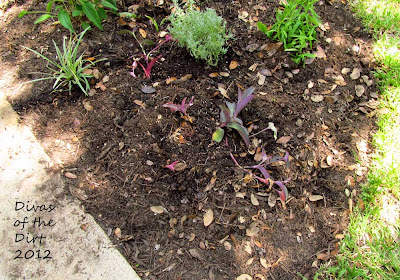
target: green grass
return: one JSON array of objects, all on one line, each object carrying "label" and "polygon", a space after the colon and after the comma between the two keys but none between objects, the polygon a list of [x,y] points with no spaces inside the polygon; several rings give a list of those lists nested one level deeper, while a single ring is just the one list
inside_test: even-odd
[{"label": "green grass", "polygon": [[380,67],[375,70],[375,77],[379,84],[381,96],[380,105],[386,112],[378,117],[378,131],[374,134],[373,141],[375,149],[368,176],[368,181],[361,189],[362,206],[357,207],[351,216],[349,225],[344,239],[341,243],[336,265],[328,264],[319,271],[315,277],[317,279],[400,279],[400,135],[400,1],[388,0],[360,0],[351,2],[351,6],[366,27],[374,33],[376,41],[374,47],[375,55]]}]

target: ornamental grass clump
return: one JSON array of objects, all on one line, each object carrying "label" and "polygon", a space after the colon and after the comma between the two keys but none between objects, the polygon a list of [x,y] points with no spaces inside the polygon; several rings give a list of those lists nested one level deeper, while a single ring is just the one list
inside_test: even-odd
[{"label": "ornamental grass clump", "polygon": [[217,15],[215,10],[209,8],[205,11],[200,11],[194,8],[194,0],[188,0],[183,8],[180,7],[177,0],[174,0],[175,10],[169,18],[170,22],[169,31],[172,37],[177,40],[181,47],[187,48],[192,56],[197,59],[204,59],[208,65],[216,66],[221,56],[225,54],[228,50],[224,47],[228,39],[234,37],[226,29],[226,23],[223,18]]}]

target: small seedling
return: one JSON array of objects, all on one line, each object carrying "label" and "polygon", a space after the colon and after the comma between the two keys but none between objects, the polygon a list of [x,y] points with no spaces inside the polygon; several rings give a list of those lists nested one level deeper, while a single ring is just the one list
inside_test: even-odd
[{"label": "small seedling", "polygon": [[[279,195],[281,201],[284,205],[288,197],[288,193],[287,189],[285,185],[289,180],[281,181],[276,181],[272,180],[270,175],[266,168],[269,165],[276,162],[283,161],[286,163],[286,168],[289,168],[289,154],[290,153],[286,152],[284,157],[278,156],[268,156],[263,148],[262,153],[262,158],[261,162],[253,166],[243,167],[239,164],[235,158],[232,153],[230,154],[233,161],[234,161],[235,165],[249,173],[253,177],[257,179],[260,182],[266,185],[271,189],[274,189]],[[255,169],[261,172],[262,177],[257,175],[248,169]],[[278,185],[279,189],[273,188],[274,185]]]},{"label": "small seedling", "polygon": [[316,28],[321,24],[319,17],[314,10],[314,3],[318,0],[288,0],[287,4],[283,4],[283,10],[278,8],[276,15],[276,23],[269,29],[266,25],[261,22],[257,23],[258,29],[270,38],[277,40],[283,43],[285,51],[292,52],[294,62],[298,64],[303,61],[308,57],[315,57],[315,55],[308,53],[304,53],[304,49],[308,48],[312,49],[312,43],[317,40]]},{"label": "small seedling", "polygon": [[186,103],[187,96],[182,100],[181,104],[176,104],[172,102],[169,102],[163,105],[163,107],[165,107],[171,109],[172,112],[180,112],[185,116],[187,116],[187,110],[191,105],[192,107],[194,98],[193,96],[189,102],[190,103]]},{"label": "small seedling", "polygon": [[252,94],[256,88],[250,87],[243,92],[238,86],[238,99],[237,103],[225,101],[226,105],[220,105],[220,124],[216,131],[212,134],[212,140],[216,142],[221,142],[224,136],[225,132],[223,128],[228,127],[235,129],[241,136],[245,142],[248,147],[250,142],[249,137],[248,131],[243,125],[243,121],[237,117],[238,115],[245,106],[256,96]]},{"label": "small seedling", "polygon": [[[142,50],[142,53],[138,54],[138,58],[133,57],[135,58],[132,64],[132,72],[129,72],[131,76],[135,77],[136,78],[137,77],[134,72],[138,65],[140,65],[144,72],[145,76],[145,77],[150,78],[151,74],[151,71],[155,64],[162,56],[163,55],[158,55],[158,56],[154,58],[150,58],[152,53],[159,49],[162,45],[171,40],[172,40],[172,36],[166,35],[164,40],[157,45],[157,46],[147,53],[145,51],[143,46],[139,41],[136,36],[135,31],[136,33],[137,29],[136,27],[133,31],[126,31],[131,34],[132,34]],[[146,67],[141,63],[138,61],[142,58],[144,58],[146,65]]]}]

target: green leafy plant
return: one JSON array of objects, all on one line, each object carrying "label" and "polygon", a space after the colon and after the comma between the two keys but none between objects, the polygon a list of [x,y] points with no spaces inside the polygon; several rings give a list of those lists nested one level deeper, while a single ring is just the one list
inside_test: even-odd
[{"label": "green leafy plant", "polygon": [[172,37],[179,42],[180,47],[186,47],[194,58],[205,60],[207,64],[213,66],[217,65],[221,55],[225,54],[227,50],[224,46],[227,41],[228,40],[233,37],[226,29],[226,23],[222,17],[217,16],[215,10],[211,9],[202,12],[194,8],[194,0],[188,0],[183,8],[180,7],[177,0],[173,0],[175,6],[175,10],[169,18],[170,22],[169,31]]},{"label": "green leafy plant", "polygon": [[237,117],[238,115],[243,108],[255,97],[252,93],[254,92],[255,88],[251,87],[242,92],[242,91],[238,86],[238,99],[237,103],[225,101],[226,105],[220,105],[221,110],[220,113],[220,124],[216,131],[212,134],[212,140],[216,142],[221,142],[225,133],[223,127],[229,127],[234,129],[238,132],[245,142],[248,147],[249,143],[249,135],[247,129],[243,125],[243,121]]},{"label": "green leafy plant", "polygon": [[309,57],[313,57],[316,56],[310,53],[305,53],[304,50],[308,47],[312,50],[312,43],[317,40],[316,28],[321,24],[319,17],[314,10],[314,3],[318,0],[288,0],[287,4],[283,4],[283,10],[278,8],[276,15],[276,23],[269,29],[266,25],[261,22],[257,23],[259,30],[271,38],[282,42],[284,46],[285,51],[293,52],[293,59],[297,64]]},{"label": "green leafy plant", "polygon": [[46,7],[46,11],[39,11],[29,12],[24,10],[19,13],[19,18],[20,18],[27,14],[43,14],[38,17],[34,23],[37,24],[43,22],[48,19],[57,17],[60,24],[72,32],[75,32],[71,21],[75,18],[81,22],[83,29],[90,28],[90,23],[86,22],[85,17],[94,25],[101,30],[104,30],[101,22],[107,18],[107,7],[112,12],[116,13],[118,9],[115,0],[104,0],[100,1],[96,0],[91,1],[85,0],[51,0]]},{"label": "green leafy plant", "polygon": [[48,77],[39,78],[28,82],[34,82],[44,80],[55,80],[53,87],[54,91],[67,86],[70,93],[73,85],[78,85],[82,92],[87,96],[90,86],[88,79],[94,76],[85,73],[85,71],[97,63],[106,59],[101,59],[94,62],[83,58],[84,52],[78,57],[78,49],[84,35],[88,29],[86,29],[76,38],[71,36],[68,41],[64,36],[63,42],[62,51],[53,40],[58,60],[57,62],[28,47],[23,47],[31,51],[48,62],[50,66],[46,66],[51,70],[51,73],[39,73],[47,76]]}]

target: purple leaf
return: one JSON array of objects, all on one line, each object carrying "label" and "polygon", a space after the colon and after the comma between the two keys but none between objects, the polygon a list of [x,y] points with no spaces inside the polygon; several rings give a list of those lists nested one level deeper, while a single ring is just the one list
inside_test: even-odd
[{"label": "purple leaf", "polygon": [[270,177],[270,176],[265,167],[261,165],[255,165],[257,166],[253,166],[250,168],[258,169],[263,175],[265,179],[269,179]]},{"label": "purple leaf", "polygon": [[226,126],[231,121],[230,112],[228,108],[224,105],[220,105],[220,110],[221,108],[220,115],[220,126],[221,128]]},{"label": "purple leaf", "polygon": [[238,88],[238,101],[233,116],[236,117],[240,112],[240,111],[256,96],[251,93],[253,93],[255,89],[254,87],[249,87],[251,88],[246,89],[244,93],[242,95],[242,92],[240,88]]},{"label": "purple leaf", "polygon": [[132,64],[132,72],[129,72],[129,74],[135,78],[137,77],[134,72],[134,71],[137,67],[138,65],[136,60],[134,60]]},{"label": "purple leaf", "polygon": [[187,115],[187,113],[186,112],[189,107],[193,105],[194,95],[189,102],[187,105],[186,102],[187,97],[186,97],[182,100],[181,104],[175,104],[171,102],[169,102],[163,105],[163,107],[170,108],[172,112],[176,112],[177,111],[181,112],[185,115]]},{"label": "purple leaf", "polygon": [[181,105],[172,103],[173,102],[169,102],[165,104],[162,106],[170,109],[171,109],[172,112],[181,111]]},{"label": "purple leaf", "polygon": [[274,189],[278,192],[278,193],[282,202],[285,203],[286,200],[288,196],[288,192],[287,189],[283,183],[284,182],[278,181],[276,181],[273,183],[279,186],[281,190]]},{"label": "purple leaf", "polygon": [[174,172],[175,171],[175,167],[174,169],[175,165],[180,161],[176,161],[168,165],[165,165],[164,167],[169,169],[170,170]]},{"label": "purple leaf", "polygon": [[236,166],[241,167],[231,152],[230,155]]},{"label": "purple leaf", "polygon": [[160,55],[156,57],[151,60],[148,64],[146,68],[147,69],[144,69],[146,77],[149,78],[150,78],[151,71],[153,67],[157,61],[159,59],[163,56],[161,55]]}]

